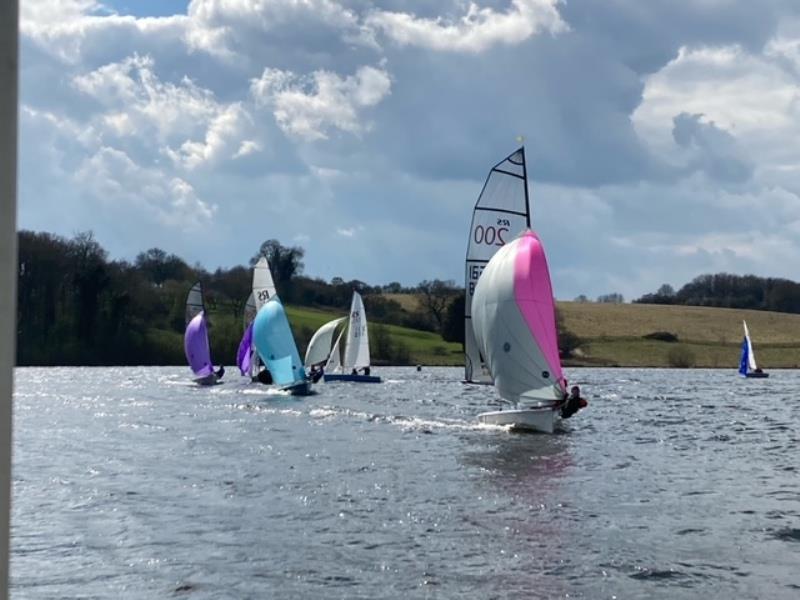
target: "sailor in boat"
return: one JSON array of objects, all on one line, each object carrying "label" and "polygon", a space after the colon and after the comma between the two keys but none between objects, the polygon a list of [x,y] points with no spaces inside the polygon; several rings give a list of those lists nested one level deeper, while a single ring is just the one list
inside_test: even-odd
[{"label": "sailor in boat", "polygon": [[370,368],[369,366],[365,366],[363,369],[363,373],[365,376],[369,376],[370,374]]},{"label": "sailor in boat", "polygon": [[258,373],[255,378],[259,382],[266,385],[269,385],[273,383],[273,379],[269,370],[262,364]]},{"label": "sailor in boat", "polygon": [[216,377],[217,380],[221,380],[224,375],[225,371],[225,369],[223,365],[221,365],[214,373]]},{"label": "sailor in boat", "polygon": [[565,395],[564,402],[561,409],[561,417],[565,419],[569,418],[579,411],[582,408],[586,407],[588,403],[585,399],[580,396],[580,390],[579,386],[575,385],[571,388],[569,395]]},{"label": "sailor in boat", "polygon": [[324,375],[324,366],[321,364],[318,365],[311,365],[309,375],[312,382],[316,384]]}]

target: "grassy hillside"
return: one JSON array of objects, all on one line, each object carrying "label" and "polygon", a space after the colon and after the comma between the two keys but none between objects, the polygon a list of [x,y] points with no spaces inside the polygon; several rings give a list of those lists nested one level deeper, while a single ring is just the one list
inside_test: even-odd
[{"label": "grassy hillside", "polygon": [[[747,321],[759,363],[766,368],[789,367],[800,367],[800,315],[762,311],[700,307],[633,304],[613,304],[558,302],[558,308],[564,319],[564,326],[583,340],[578,357],[568,362],[575,365],[643,366],[669,367],[681,354],[697,367],[737,367],[739,358],[741,341],[743,336],[742,319]],[[390,296],[407,309],[416,309],[420,302],[415,295],[396,294]],[[642,336],[659,331],[666,331],[678,336],[678,343],[672,343],[646,339]]]},{"label": "grassy hillside", "polygon": [[[384,327],[390,339],[390,344],[395,348],[405,348],[408,352],[408,364],[445,365],[458,365],[463,364],[463,353],[460,344],[444,342],[438,334],[392,325],[380,325],[371,321],[369,325],[372,355],[376,355],[376,342],[375,338],[378,328]],[[295,306],[288,306],[287,313],[292,326],[298,337],[298,343],[303,351],[313,332],[323,323],[346,314]]]},{"label": "grassy hillside", "polygon": [[[564,325],[584,341],[577,363],[628,366],[671,366],[670,352],[693,357],[691,364],[698,367],[737,367],[739,358],[741,341],[743,336],[742,319],[747,321],[759,363],[767,368],[800,366],[800,315],[760,311],[701,307],[625,304],[610,304],[559,302],[558,307],[564,319]],[[665,331],[678,335],[678,343],[659,342],[641,337],[657,331]]]},{"label": "grassy hillside", "polygon": [[[677,306],[559,302],[558,307],[567,329],[581,338],[582,343],[575,358],[566,362],[571,365],[657,367],[682,366],[736,368],[739,360],[743,318],[747,321],[760,365],[766,368],[800,368],[800,315],[748,310]],[[437,365],[463,365],[461,344],[444,342],[438,334],[370,321],[371,348],[375,364],[394,363]],[[302,354],[313,332],[325,322],[345,314],[289,305],[287,311]],[[216,355],[233,358],[241,332],[240,321],[227,317],[212,316],[215,325],[212,329],[212,343]],[[175,364],[183,364],[182,335],[173,331],[151,330],[148,336],[173,349]],[[676,334],[679,342],[663,342],[642,337],[658,331]],[[414,295],[393,295],[394,299],[413,309],[418,300]],[[381,359],[377,337],[383,334],[384,349],[388,346],[393,359]]]}]

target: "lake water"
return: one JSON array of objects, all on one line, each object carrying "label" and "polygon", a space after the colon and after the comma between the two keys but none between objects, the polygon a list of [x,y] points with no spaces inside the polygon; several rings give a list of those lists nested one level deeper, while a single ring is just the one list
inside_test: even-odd
[{"label": "lake water", "polygon": [[800,598],[799,371],[774,371],[769,380],[741,380],[733,371],[570,369],[567,376],[581,386],[591,404],[553,435],[518,434],[474,423],[494,395],[493,387],[462,386],[460,368],[374,368],[386,381],[381,385],[333,384],[315,386],[319,394],[301,399],[280,396],[243,382],[229,369],[225,384],[208,389],[189,386],[185,368],[24,368],[16,371],[11,593],[14,598],[320,598],[705,598]]}]

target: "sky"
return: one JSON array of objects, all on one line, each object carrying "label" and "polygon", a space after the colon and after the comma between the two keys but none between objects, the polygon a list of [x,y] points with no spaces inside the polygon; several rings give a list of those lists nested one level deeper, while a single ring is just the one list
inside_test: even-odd
[{"label": "sky", "polygon": [[534,227],[544,242],[557,298],[619,293],[630,300],[667,283],[677,288],[702,273],[725,272],[800,279],[800,4],[793,0],[303,0],[26,0],[21,7],[19,227],[69,236],[90,229],[112,258],[129,260],[155,246],[210,269],[245,264],[267,238],[304,247],[307,275],[410,284],[432,278],[462,280],[471,212],[489,169],[525,140]]}]

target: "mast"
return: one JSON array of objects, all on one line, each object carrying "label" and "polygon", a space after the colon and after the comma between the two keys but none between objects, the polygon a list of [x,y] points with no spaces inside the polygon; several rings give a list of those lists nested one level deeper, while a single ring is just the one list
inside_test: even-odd
[{"label": "mast", "polygon": [[525,201],[526,223],[527,228],[531,227],[530,207],[526,161],[524,145],[520,147],[519,152],[521,153],[522,161],[522,165],[524,184]]}]

